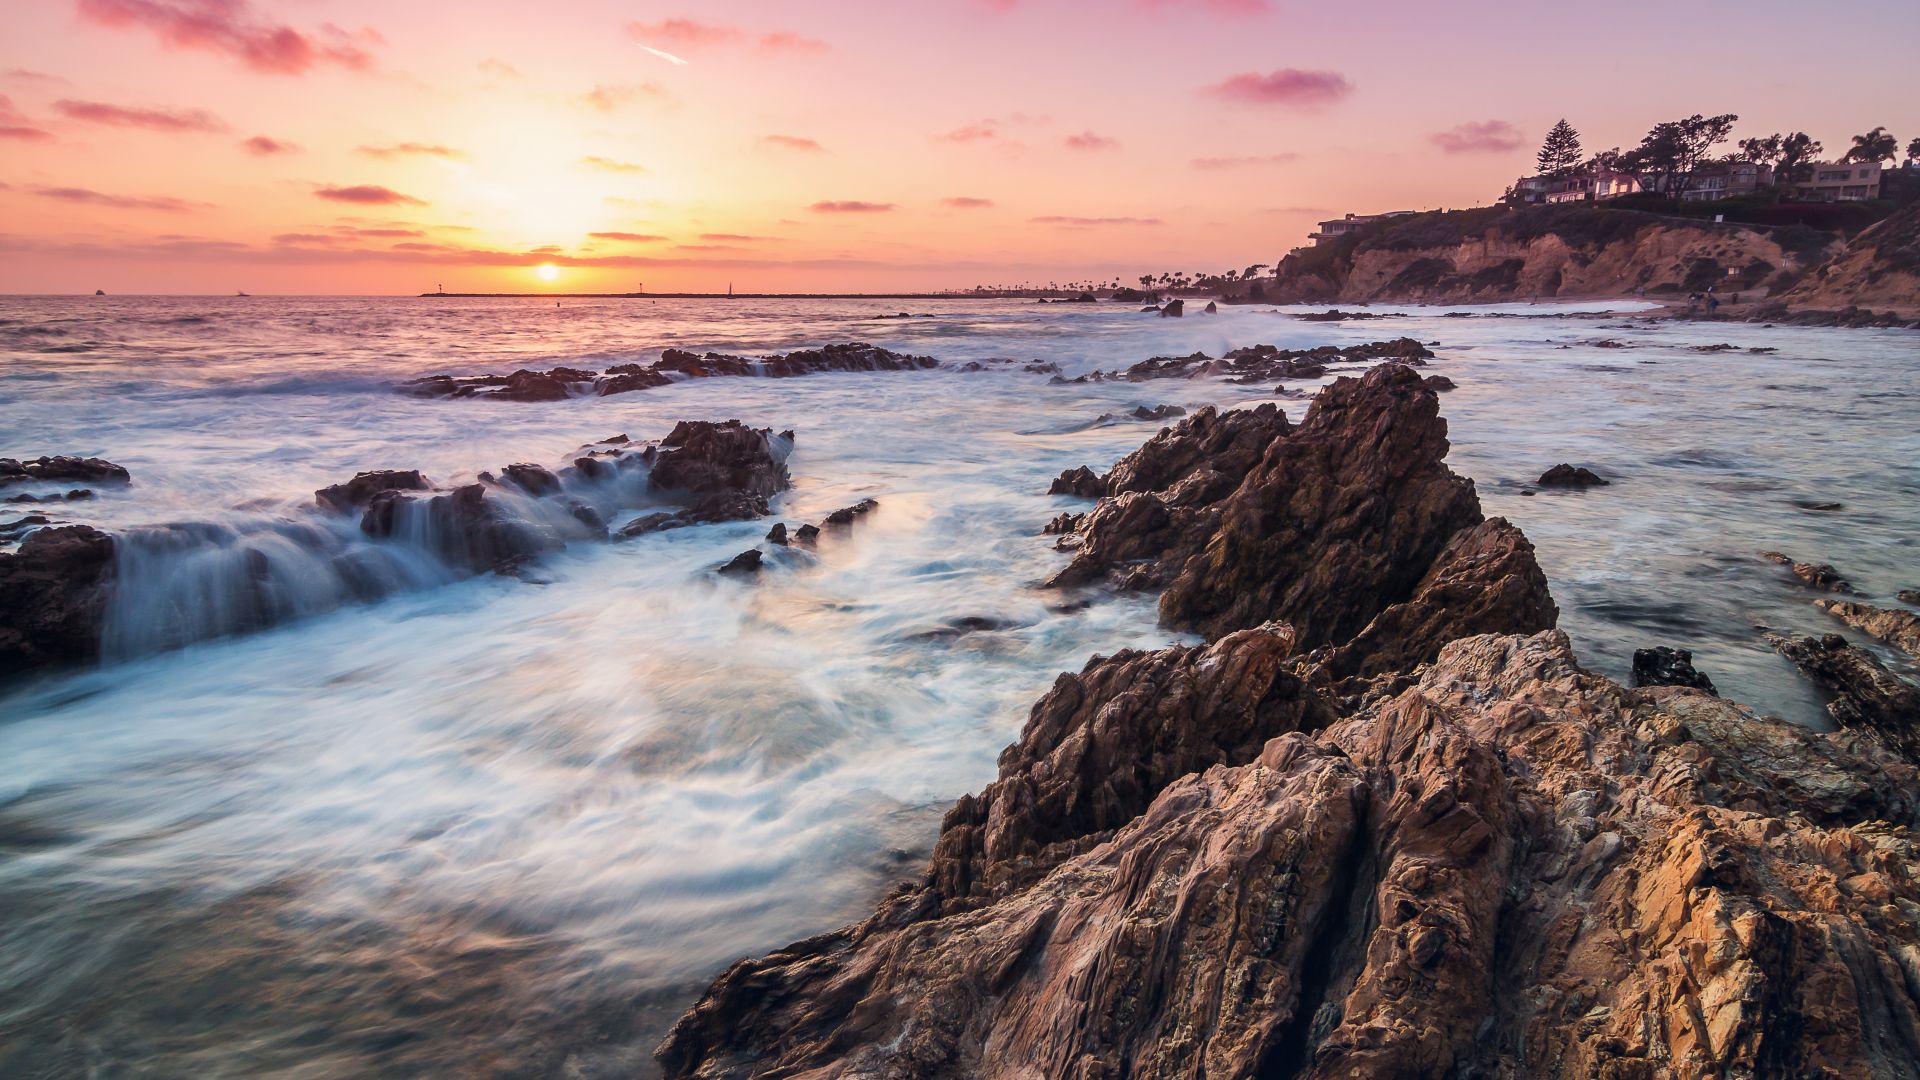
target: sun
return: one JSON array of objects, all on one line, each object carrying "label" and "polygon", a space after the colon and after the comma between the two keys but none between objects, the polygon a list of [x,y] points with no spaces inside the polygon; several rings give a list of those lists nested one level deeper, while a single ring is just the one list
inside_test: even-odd
[{"label": "sun", "polygon": [[547,263],[536,267],[535,272],[543,281],[550,282],[556,281],[561,270],[555,264]]}]

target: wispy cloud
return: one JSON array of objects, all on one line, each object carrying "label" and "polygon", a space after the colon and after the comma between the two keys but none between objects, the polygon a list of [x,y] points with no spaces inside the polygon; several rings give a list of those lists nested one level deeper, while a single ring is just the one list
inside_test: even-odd
[{"label": "wispy cloud", "polygon": [[896,204],[871,202],[858,200],[830,200],[813,203],[809,208],[813,213],[828,214],[860,214],[890,212],[896,208]]},{"label": "wispy cloud", "polygon": [[0,95],[0,139],[11,139],[25,141],[43,141],[52,139],[51,133],[40,128],[24,114],[17,110],[7,96]]},{"label": "wispy cloud", "polygon": [[677,66],[689,66],[689,61],[667,51],[642,43],[636,42],[637,47],[658,58]]},{"label": "wispy cloud", "polygon": [[1338,72],[1285,68],[1264,74],[1256,73],[1237,74],[1204,89],[1202,93],[1224,100],[1241,103],[1312,108],[1337,103],[1353,92],[1352,84]]},{"label": "wispy cloud", "polygon": [[1066,215],[1046,215],[1030,218],[1030,223],[1034,224],[1073,228],[1088,228],[1112,226],[1157,226],[1163,224],[1162,219],[1124,216],[1114,217],[1089,217]]},{"label": "wispy cloud", "polygon": [[942,205],[954,209],[981,209],[992,208],[995,204],[993,200],[985,198],[965,196],[955,196],[942,199]]},{"label": "wispy cloud", "polygon": [[424,201],[379,185],[364,184],[348,186],[324,186],[317,189],[314,194],[319,198],[340,202],[369,205],[424,205]]},{"label": "wispy cloud", "polygon": [[491,57],[480,62],[478,67],[481,72],[497,78],[504,78],[517,79],[522,77],[522,73],[513,65],[501,59]]},{"label": "wispy cloud", "polygon": [[0,78],[12,83],[39,86],[72,86],[71,80],[61,76],[24,68],[11,68],[0,74]]},{"label": "wispy cloud", "polygon": [[820,143],[811,138],[782,134],[770,134],[762,137],[760,141],[764,145],[785,149],[811,153],[824,153],[825,149]]},{"label": "wispy cloud", "polygon": [[1118,140],[1088,130],[1065,137],[1064,143],[1068,148],[1081,151],[1099,151],[1117,148],[1120,144]]},{"label": "wispy cloud", "polygon": [[110,126],[135,128],[174,133],[216,133],[228,130],[225,123],[203,109],[180,111],[121,106],[105,103],[62,98],[54,103],[54,110],[73,120]]},{"label": "wispy cloud", "polygon": [[362,145],[355,150],[361,155],[383,159],[413,156],[438,157],[444,159],[462,159],[466,156],[464,152],[444,145],[406,142],[387,146]]},{"label": "wispy cloud", "polygon": [[699,238],[704,241],[718,243],[757,243],[778,241],[778,237],[728,233],[702,233]]},{"label": "wispy cloud", "polygon": [[1194,168],[1204,170],[1228,170],[1276,165],[1290,163],[1299,159],[1300,155],[1294,152],[1282,152],[1266,155],[1204,157],[1193,159],[1192,164]]},{"label": "wispy cloud", "polygon": [[644,173],[648,171],[644,166],[638,164],[596,155],[590,155],[579,158],[579,165],[603,171],[630,174]]},{"label": "wispy cloud", "polygon": [[134,196],[110,194],[84,188],[59,186],[40,186],[28,189],[31,193],[44,198],[71,203],[121,209],[158,211],[172,213],[188,213],[208,205],[166,196]]},{"label": "wispy cloud", "polygon": [[1501,119],[1461,123],[1450,130],[1435,133],[1429,136],[1429,141],[1443,152],[1449,154],[1486,153],[1509,153],[1520,149],[1528,143],[1526,137],[1511,124]]},{"label": "wispy cloud", "polygon": [[959,143],[967,143],[998,139],[998,131],[987,123],[962,126],[935,137],[943,141]]},{"label": "wispy cloud", "polygon": [[655,22],[630,21],[627,25],[628,34],[643,48],[676,64],[686,64],[682,57],[655,46],[664,46],[684,51],[728,47],[751,47],[765,53],[807,54],[831,51],[827,43],[788,31],[754,32],[735,26],[709,23],[683,18],[673,18]]},{"label": "wispy cloud", "polygon": [[360,71],[371,67],[372,59],[365,47],[380,40],[371,30],[352,34],[330,26],[308,33],[259,15],[246,0],[78,0],[77,9],[82,19],[104,27],[141,29],[151,32],[167,47],[220,52],[258,72],[287,75],[302,74],[318,65],[329,64]]},{"label": "wispy cloud", "polygon": [[259,156],[271,156],[294,153],[300,150],[298,146],[290,142],[262,135],[257,135],[242,141],[241,146],[250,153]]},{"label": "wispy cloud", "polygon": [[581,102],[600,111],[611,112],[638,100],[647,99],[662,102],[671,102],[672,96],[658,84],[648,82],[635,84],[599,84],[579,98]]},{"label": "wispy cloud", "polygon": [[618,231],[600,231],[588,233],[591,238],[632,243],[648,243],[665,241],[669,237],[657,235]]}]

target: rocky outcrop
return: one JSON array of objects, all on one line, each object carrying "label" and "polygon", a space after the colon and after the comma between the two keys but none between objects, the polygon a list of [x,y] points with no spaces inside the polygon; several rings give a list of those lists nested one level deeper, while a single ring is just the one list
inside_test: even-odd
[{"label": "rocky outcrop", "polygon": [[1435,355],[1416,339],[1401,338],[1341,348],[1329,345],[1303,350],[1283,349],[1263,344],[1234,349],[1217,359],[1201,352],[1182,357],[1154,357],[1122,371],[1097,371],[1056,382],[1079,383],[1119,380],[1138,382],[1172,378],[1225,377],[1228,382],[1239,384],[1265,383],[1281,378],[1319,378],[1329,373],[1330,365],[1342,363],[1370,364],[1389,360],[1417,366]]},{"label": "rocky outcrop", "polygon": [[934,358],[899,353],[855,341],[755,359],[711,352],[702,355],[674,348],[664,349],[659,360],[647,366],[635,363],[615,365],[602,372],[564,367],[543,371],[523,369],[508,375],[455,376],[437,375],[406,381],[398,387],[403,393],[420,397],[463,398],[479,397],[532,402],[561,400],[575,396],[607,396],[652,388],[692,378],[729,377],[789,378],[824,372],[924,370],[940,366]]},{"label": "rocky outcrop", "polygon": [[53,665],[88,662],[99,656],[99,631],[114,573],[115,544],[111,536],[89,526],[42,527],[27,534],[13,553],[0,552],[0,675],[13,675],[25,670]]},{"label": "rocky outcrop", "polygon": [[1537,482],[1540,486],[1555,487],[1582,488],[1598,486],[1608,486],[1609,482],[1585,467],[1577,467],[1567,463],[1561,463],[1550,468],[1539,477]]},{"label": "rocky outcrop", "polygon": [[[1885,219],[1861,231],[1830,259],[1807,274],[1801,281],[1778,298],[1790,308],[1841,315],[1866,309],[1892,316],[1894,325],[1920,318],[1920,203],[1911,203]],[[1836,318],[1836,322],[1856,321],[1843,318]]]},{"label": "rocky outcrop", "polygon": [[1920,661],[1920,615],[1904,610],[1883,608],[1845,601],[1817,600],[1815,606],[1846,623],[1892,645],[1913,658]]},{"label": "rocky outcrop", "polygon": [[1789,556],[1777,551],[1761,551],[1760,556],[1769,561],[1786,567],[1805,584],[1815,589],[1845,594],[1852,594],[1856,591],[1831,564],[1796,561]]},{"label": "rocky outcrop", "polygon": [[1825,259],[1839,238],[1795,230],[1685,220],[1614,208],[1568,205],[1516,209],[1493,208],[1416,214],[1384,219],[1281,259],[1272,277],[1241,284],[1229,299],[1274,303],[1469,302],[1521,298],[1685,294],[1712,286],[1724,293],[1782,287]]},{"label": "rocky outcrop", "polygon": [[25,461],[9,458],[0,458],[0,488],[21,484],[43,482],[52,483],[75,482],[107,484],[125,484],[131,481],[130,472],[121,466],[101,458],[87,458],[60,455],[41,457]]},{"label": "rocky outcrop", "polygon": [[1810,679],[1833,695],[1826,709],[1842,727],[1871,731],[1912,761],[1920,763],[1920,687],[1889,671],[1876,657],[1837,634],[1815,637],[1797,637],[1763,630],[1765,638],[1782,654],[1795,663]]},{"label": "rocky outcrop", "polygon": [[1691,651],[1662,646],[1636,650],[1633,657],[1632,680],[1635,687],[1662,686],[1678,686],[1698,689],[1710,694],[1718,693],[1711,679],[1693,667]]}]

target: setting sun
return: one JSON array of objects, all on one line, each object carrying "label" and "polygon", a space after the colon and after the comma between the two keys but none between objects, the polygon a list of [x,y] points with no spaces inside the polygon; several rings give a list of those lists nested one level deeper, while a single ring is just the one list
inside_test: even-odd
[{"label": "setting sun", "polygon": [[554,282],[559,276],[559,269],[555,264],[548,263],[539,265],[535,271],[541,280],[548,282]]}]

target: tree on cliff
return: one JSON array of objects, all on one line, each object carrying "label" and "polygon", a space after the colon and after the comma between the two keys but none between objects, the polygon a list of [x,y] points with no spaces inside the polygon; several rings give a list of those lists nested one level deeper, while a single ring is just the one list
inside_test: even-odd
[{"label": "tree on cliff", "polygon": [[1823,152],[1823,145],[1802,131],[1788,134],[1776,134],[1761,138],[1749,138],[1739,143],[1743,158],[1747,160],[1772,166],[1781,180],[1804,181],[1810,165]]},{"label": "tree on cliff", "polygon": [[1583,159],[1583,153],[1577,131],[1563,118],[1556,123],[1546,136],[1536,160],[1539,172],[1543,175],[1559,178],[1569,176],[1579,168]]},{"label": "tree on cliff", "polygon": [[1898,154],[1898,140],[1882,127],[1877,126],[1866,133],[1852,137],[1853,146],[1841,160],[1848,162],[1868,163],[1894,160]]},{"label": "tree on cliff", "polygon": [[1669,195],[1677,195],[1685,191],[1692,176],[1708,160],[1714,147],[1726,140],[1739,117],[1734,113],[1709,117],[1696,114],[1686,119],[1661,123],[1652,128],[1639,146],[1620,157],[1618,167],[1640,177],[1644,188]]},{"label": "tree on cliff", "polygon": [[1906,159],[1910,162],[1920,162],[1920,138],[1916,138],[1909,143],[1905,151]]}]

